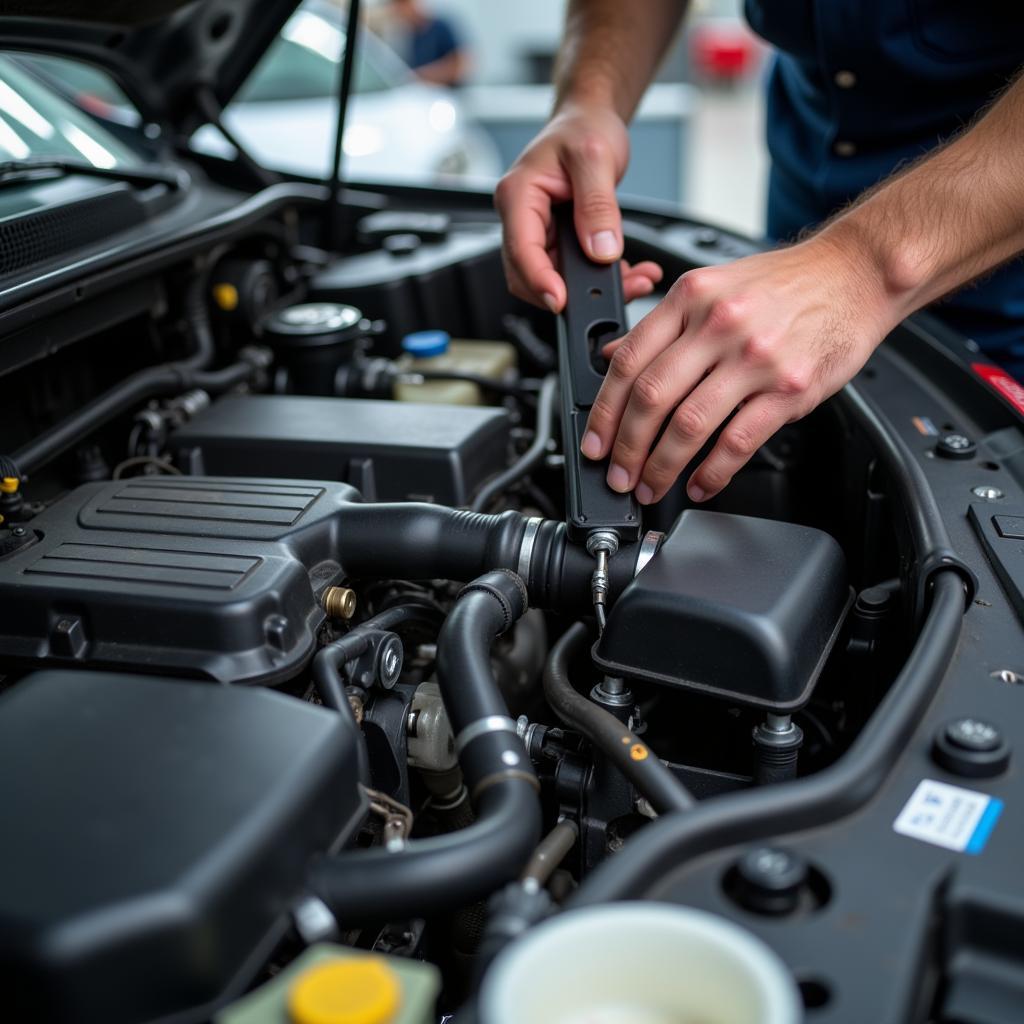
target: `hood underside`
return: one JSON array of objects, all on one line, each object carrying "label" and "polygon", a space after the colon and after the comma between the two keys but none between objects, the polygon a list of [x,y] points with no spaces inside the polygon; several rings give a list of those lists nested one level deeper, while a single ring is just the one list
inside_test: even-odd
[{"label": "hood underside", "polygon": [[105,69],[116,79],[146,119],[188,131],[204,120],[195,101],[197,90],[208,88],[221,105],[229,101],[296,6],[299,0],[31,0],[0,0],[0,49],[33,51],[78,59]]}]

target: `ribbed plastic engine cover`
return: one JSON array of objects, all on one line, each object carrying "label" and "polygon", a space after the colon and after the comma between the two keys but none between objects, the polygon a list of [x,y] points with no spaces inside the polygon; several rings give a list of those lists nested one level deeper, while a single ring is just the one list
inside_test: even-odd
[{"label": "ribbed plastic engine cover", "polygon": [[359,494],[344,484],[240,478],[173,477],[83,485],[30,522],[34,542],[0,560],[0,667],[41,661],[172,673],[234,683],[267,683],[293,674],[313,651],[316,631],[324,619],[317,594],[340,575],[336,558],[339,510]]}]

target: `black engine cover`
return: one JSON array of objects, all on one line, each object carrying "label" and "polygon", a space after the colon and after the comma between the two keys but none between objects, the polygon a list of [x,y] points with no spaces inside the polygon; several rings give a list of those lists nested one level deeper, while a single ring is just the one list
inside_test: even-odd
[{"label": "black engine cover", "polygon": [[299,395],[242,395],[223,397],[172,434],[169,445],[179,465],[191,474],[252,475],[305,479],[342,480],[353,484],[371,501],[428,501],[457,506],[467,505],[482,483],[506,463],[510,421],[506,409],[375,400],[328,398]]},{"label": "black engine cover", "polygon": [[233,683],[271,682],[294,675],[314,651],[316,631],[325,618],[317,594],[340,575],[337,555],[340,509],[360,496],[347,485],[273,480],[168,477],[84,485],[31,521],[36,542],[0,560],[0,663],[60,662],[193,676]]},{"label": "black engine cover", "polygon": [[784,714],[806,704],[840,629],[851,599],[843,554],[836,540],[819,530],[784,522],[692,509],[683,513],[655,556],[619,596],[595,653],[595,661],[609,674],[677,687]]},{"label": "black engine cover", "polygon": [[0,976],[5,1020],[52,1024],[206,1020],[215,1004],[242,991],[285,930],[309,857],[343,840],[363,818],[364,800],[359,787],[362,751],[353,723],[334,713],[270,691],[139,676],[60,670],[29,675],[0,699],[0,801],[4,818],[0,879]]}]

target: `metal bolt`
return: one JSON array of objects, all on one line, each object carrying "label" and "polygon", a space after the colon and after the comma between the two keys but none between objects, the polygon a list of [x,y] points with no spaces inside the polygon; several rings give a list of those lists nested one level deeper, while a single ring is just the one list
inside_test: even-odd
[{"label": "metal bolt", "polygon": [[24,536],[26,531],[23,527],[17,526],[11,530],[12,535],[16,537],[20,537]]},{"label": "metal bolt", "polygon": [[613,530],[594,530],[586,538],[586,549],[590,555],[596,557],[602,552],[610,556],[615,554],[619,547],[619,537]]},{"label": "metal bolt", "polygon": [[771,732],[781,734],[787,734],[792,730],[793,726],[791,715],[781,715],[769,713],[766,716],[765,727]]},{"label": "metal bolt", "polygon": [[1000,489],[990,485],[978,485],[973,488],[971,493],[976,497],[988,501],[994,501],[1003,498],[1004,492]]},{"label": "metal bolt", "polygon": [[350,619],[355,612],[357,601],[355,591],[349,588],[333,586],[325,589],[321,598],[322,606],[329,617],[344,620]]},{"label": "metal bolt", "polygon": [[605,675],[601,689],[606,693],[612,695],[619,695],[623,693],[626,688],[624,680],[620,677]]},{"label": "metal bolt", "polygon": [[782,915],[794,912],[799,906],[802,891],[807,882],[809,871],[807,863],[800,857],[784,849],[764,846],[751,849],[741,857],[735,868],[738,884],[736,895],[741,905],[754,912],[769,915]]},{"label": "metal bolt", "polygon": [[1015,685],[1020,685],[1024,684],[1024,676],[1010,669],[1002,669],[991,672],[991,677],[999,680],[1005,683]]},{"label": "metal bolt", "polygon": [[1011,751],[1009,745],[995,725],[990,722],[972,717],[962,717],[946,724],[935,736],[932,747],[932,756],[939,765],[952,773],[971,778],[983,778],[998,775],[1005,771],[1009,764]]},{"label": "metal bolt", "polygon": [[997,728],[989,722],[969,717],[965,717],[950,723],[945,727],[945,736],[954,745],[963,749],[982,751],[989,751],[998,747],[1001,742],[1001,737]]},{"label": "metal bolt", "polygon": [[382,686],[389,689],[397,682],[403,665],[403,650],[401,642],[398,637],[392,635],[383,642],[378,654],[377,663],[377,673]]},{"label": "metal bolt", "polygon": [[354,718],[355,718],[357,725],[361,725],[364,716],[365,704],[362,695],[350,689],[346,694],[348,702]]}]

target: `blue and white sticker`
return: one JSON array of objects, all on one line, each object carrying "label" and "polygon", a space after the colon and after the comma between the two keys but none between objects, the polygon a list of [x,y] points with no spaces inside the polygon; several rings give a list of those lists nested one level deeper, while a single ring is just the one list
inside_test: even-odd
[{"label": "blue and white sticker", "polygon": [[955,851],[978,854],[983,850],[1003,810],[1003,801],[979,792],[924,778],[918,785],[894,822],[893,827],[897,833]]}]

